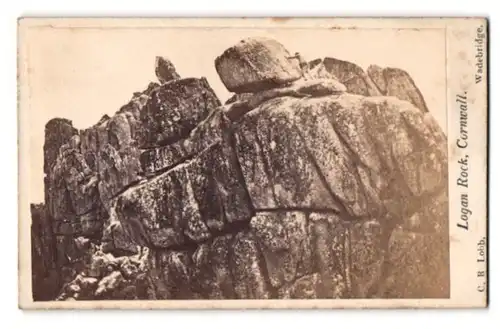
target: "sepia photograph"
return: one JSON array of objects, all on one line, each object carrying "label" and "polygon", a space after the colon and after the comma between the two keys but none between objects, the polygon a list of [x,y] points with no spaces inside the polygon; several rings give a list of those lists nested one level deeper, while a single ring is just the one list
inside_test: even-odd
[{"label": "sepia photograph", "polygon": [[482,19],[269,19],[24,19],[19,20],[20,166],[20,280],[21,304],[28,308],[130,308],[251,307],[310,308],[456,306],[484,307],[486,298],[486,192],[480,189],[486,178],[486,124],[486,21]]}]

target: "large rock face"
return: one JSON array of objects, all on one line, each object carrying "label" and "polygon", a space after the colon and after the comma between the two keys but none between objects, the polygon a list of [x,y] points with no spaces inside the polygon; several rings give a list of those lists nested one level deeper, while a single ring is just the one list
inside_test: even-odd
[{"label": "large rock face", "polygon": [[35,300],[144,299],[213,299],[429,297],[448,297],[447,157],[446,137],[430,114],[418,106],[415,90],[404,75],[374,76],[371,68],[367,76],[357,65],[328,58],[311,62],[308,78],[295,81],[303,74],[288,60],[289,52],[274,40],[249,39],[227,50],[216,61],[216,67],[228,89],[237,92],[223,107],[204,78],[184,78],[162,75],[161,85],[153,83],[137,94],[112,117],[105,116],[95,125],[79,132],[67,120],[57,119],[47,123],[45,154],[46,176],[46,205],[32,205],[33,296]]},{"label": "large rock face", "polygon": [[[423,122],[423,115],[409,103],[390,98],[377,97],[365,98],[357,95],[345,94],[339,96],[310,99],[306,102],[297,98],[281,98],[263,104],[246,115],[246,119],[237,128],[237,152],[248,189],[256,208],[291,208],[295,207],[328,209],[354,218],[377,218],[385,214],[404,218],[413,213],[413,203],[418,204],[419,199],[442,188],[446,181],[446,144],[438,144],[430,129]],[[414,202],[402,204],[402,208],[394,208],[389,204],[398,197],[409,197]],[[387,122],[391,123],[392,129],[387,129]]]}]

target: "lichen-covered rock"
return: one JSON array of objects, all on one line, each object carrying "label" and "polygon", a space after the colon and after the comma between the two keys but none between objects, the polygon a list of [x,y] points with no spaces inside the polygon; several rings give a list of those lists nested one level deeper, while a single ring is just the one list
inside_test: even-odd
[{"label": "lichen-covered rock", "polygon": [[195,129],[193,129],[187,138],[171,144],[151,149],[146,149],[141,153],[140,160],[143,172],[150,174],[167,170],[191,157],[201,153],[208,148],[216,143],[223,143],[227,145],[231,143],[231,131],[232,127],[230,121],[220,109],[214,109],[209,116],[199,123]]},{"label": "lichen-covered rock", "polygon": [[46,197],[48,213],[51,218],[51,225],[55,234],[71,235],[82,234],[87,236],[91,236],[98,233],[106,216],[102,210],[102,206],[98,189],[98,178],[97,173],[90,168],[80,150],[80,139],[78,135],[73,135],[68,142],[64,144],[60,147],[59,154],[46,181],[46,187],[50,193]]},{"label": "lichen-covered rock", "polygon": [[327,57],[320,62],[314,63],[311,74],[315,77],[323,77],[327,78],[330,74],[346,87],[347,92],[365,96],[377,96],[381,94],[373,82],[361,67],[353,63],[335,58]]},{"label": "lichen-covered rock", "polygon": [[109,210],[109,204],[112,199],[134,183],[135,183],[142,178],[139,174],[140,168],[140,164],[138,160],[138,156],[132,152],[123,153],[123,158],[120,154],[111,144],[106,144],[99,153],[98,162],[99,160],[99,183],[98,187],[100,197],[104,206]]},{"label": "lichen-covered rock", "polygon": [[[345,284],[340,276],[333,276],[331,275],[323,279],[319,273],[315,273],[300,278],[292,284],[283,288],[279,292],[280,298],[287,299],[306,299],[329,298],[340,298],[344,297],[345,288]],[[324,291],[324,285],[334,287],[332,291]]]},{"label": "lichen-covered rock", "polygon": [[337,79],[337,77],[326,69],[326,68],[322,63],[322,59],[317,59],[310,62],[309,63],[309,69],[308,74],[309,78],[314,79]]},{"label": "lichen-covered rock", "polygon": [[367,70],[368,75],[373,81],[383,95],[396,97],[402,100],[408,101],[424,112],[429,112],[423,96],[411,77],[406,71],[396,68],[382,68],[372,64]]},{"label": "lichen-covered rock", "polygon": [[186,239],[197,242],[201,242],[208,239],[224,228],[226,224],[241,221],[248,221],[252,215],[252,208],[246,192],[239,179],[239,171],[235,157],[227,146],[220,142],[215,144],[195,158],[172,169],[142,184],[130,188],[118,197],[112,211],[121,225],[115,227],[126,231],[127,236],[138,245],[159,247],[164,248],[180,244]]},{"label": "lichen-covered rock", "polygon": [[387,95],[387,85],[386,80],[384,76],[384,69],[377,65],[370,65],[367,70],[368,75],[374,83],[382,95]]},{"label": "lichen-covered rock", "polygon": [[347,91],[347,88],[343,84],[336,80],[332,78],[319,78],[317,79],[310,79],[294,83],[290,88],[294,88],[299,93],[304,94],[310,97],[319,97],[333,95],[337,94],[341,94]]},{"label": "lichen-covered rock", "polygon": [[232,254],[230,258],[230,267],[234,283],[234,287],[236,298],[241,299],[266,299],[271,297],[271,295],[264,270],[266,265],[263,264],[261,251],[255,238],[252,233],[240,232],[235,237],[231,247]]},{"label": "lichen-covered rock", "polygon": [[81,148],[81,153],[90,169],[94,172],[98,173],[98,156],[100,148],[108,143],[107,125],[109,121],[109,116],[105,115],[101,119],[98,123],[91,127],[83,130],[80,132]]},{"label": "lichen-covered rock", "polygon": [[88,273],[89,277],[101,278],[119,268],[119,263],[117,259],[111,254],[105,254],[99,251],[92,255],[90,266]]},{"label": "lichen-covered rock", "polygon": [[82,215],[73,216],[65,217],[65,219],[60,219],[52,221],[52,229],[54,234],[71,236],[78,235],[83,235],[89,237],[96,235],[100,235],[100,231],[107,216],[106,212],[102,208],[98,208],[90,211]]},{"label": "lichen-covered rock", "polygon": [[57,300],[84,300],[107,299],[125,300],[134,299],[155,299],[157,296],[157,288],[158,280],[152,273],[151,253],[144,248],[141,254],[120,257],[116,258],[110,254],[105,254],[99,250],[93,250],[93,254],[86,260],[85,270],[74,275],[74,279],[64,284],[58,297]]},{"label": "lichen-covered rock", "polygon": [[193,262],[189,251],[166,251],[161,253],[161,261],[160,261],[162,272],[161,274],[166,286],[168,299],[192,299],[195,295],[193,272],[194,270]]},{"label": "lichen-covered rock", "polygon": [[260,37],[261,38],[249,38],[242,40],[235,45],[229,48],[215,60],[215,66],[221,80],[229,91],[240,93],[245,92],[255,92],[287,84],[302,77],[302,72],[298,64],[294,61],[290,60],[290,53],[286,50],[282,44],[272,39]]},{"label": "lichen-covered rock", "polygon": [[384,249],[383,240],[384,229],[381,222],[376,220],[371,220],[362,222],[346,225],[345,236],[344,238],[348,240],[350,251],[346,256],[344,261],[349,262],[350,266],[350,284],[356,297],[363,298],[373,297],[372,294],[379,284],[385,279],[382,272],[387,250]]},{"label": "lichen-covered rock", "polygon": [[80,274],[78,274],[75,279],[68,283],[64,286],[61,293],[57,298],[57,300],[89,300],[93,299],[94,295],[94,291],[96,288],[99,280],[95,278],[89,277],[85,277]]},{"label": "lichen-covered rock", "polygon": [[188,159],[192,154],[187,150],[185,144],[188,142],[184,139],[168,145],[143,150],[141,153],[140,158],[141,167],[146,176],[151,175],[151,176],[160,172],[170,169]]},{"label": "lichen-covered rock", "polygon": [[114,271],[99,281],[95,294],[97,297],[104,296],[111,293],[111,292],[119,289],[125,282],[125,280],[123,276],[120,271]]},{"label": "lichen-covered rock", "polygon": [[290,121],[290,116],[294,116],[290,108],[301,100],[283,97],[266,102],[256,109],[248,113],[235,132],[236,140],[236,150],[247,188],[252,199],[253,204],[256,209],[267,209],[292,207],[321,208],[335,208],[328,191],[308,155],[304,140],[295,126]]},{"label": "lichen-covered rock", "polygon": [[[99,197],[97,189],[97,178],[87,164],[83,156],[78,149],[72,147],[68,144],[64,144],[61,148],[61,151],[52,169],[49,180],[49,189],[59,192],[49,196],[49,211],[56,220],[67,217],[67,213],[77,215],[83,214],[95,208],[99,205]],[[50,198],[52,195],[56,198]]]},{"label": "lichen-covered rock", "polygon": [[138,274],[139,270],[137,264],[135,264],[129,259],[131,258],[123,257],[125,258],[119,261],[120,265],[120,270],[124,277],[128,280],[132,280],[136,278]]},{"label": "lichen-covered rock", "polygon": [[308,229],[311,241],[311,261],[316,269],[321,280],[318,282],[319,288],[317,293],[319,297],[330,298],[336,289],[331,278],[336,277],[342,278],[344,286],[343,289],[346,290],[348,285],[348,269],[344,260],[345,234],[345,229],[342,221],[340,217],[334,214],[313,212],[309,216],[309,225]]},{"label": "lichen-covered rock", "polygon": [[71,121],[66,119],[58,118],[54,118],[47,122],[45,126],[44,160],[44,173],[49,174],[59,154],[59,150],[62,145],[67,143],[70,139],[70,138],[78,133],[77,129],[74,128]]},{"label": "lichen-covered rock", "polygon": [[[446,158],[441,155],[437,144],[443,145],[425,124],[422,112],[408,103],[393,98],[377,97],[368,98],[347,94],[343,95],[309,99],[305,101],[293,98],[272,99],[246,114],[236,132],[238,156],[248,190],[256,209],[302,207],[338,211],[340,215],[355,218],[381,218],[388,212],[400,219],[415,212],[411,204],[418,204],[418,199],[441,188],[446,180]],[[414,202],[392,203],[400,198],[416,198]],[[392,146],[386,146],[389,139]]]},{"label": "lichen-covered rock", "polygon": [[252,218],[251,227],[255,235],[263,254],[265,261],[269,279],[272,286],[278,288],[286,283],[292,282],[298,277],[311,273],[312,269],[311,258],[311,241],[305,214],[301,212],[278,212],[268,213],[258,213]]},{"label": "lichen-covered rock", "polygon": [[153,91],[150,98],[145,106],[140,113],[140,118],[143,128],[137,144],[142,148],[156,147],[169,144],[187,137],[191,131],[200,122],[212,111],[216,108],[221,105],[217,97],[205,78],[187,78],[169,81]]},{"label": "lichen-covered rock", "polygon": [[139,247],[135,239],[129,236],[129,231],[133,230],[128,222],[121,223],[118,218],[116,212],[116,199],[111,204],[109,212],[109,219],[105,222],[101,241],[102,245],[102,252],[109,253],[113,252],[117,254],[127,253],[135,253],[139,252]]},{"label": "lichen-covered rock", "polygon": [[155,73],[157,77],[161,84],[163,84],[167,82],[172,80],[179,79],[180,77],[178,73],[176,71],[175,67],[171,61],[161,56],[157,56],[155,62]]},{"label": "lichen-covered rock", "polygon": [[232,277],[229,261],[231,244],[233,237],[232,235],[223,235],[217,237],[211,241],[200,245],[193,254],[194,271],[193,275],[196,281],[195,288],[203,298],[216,299],[221,299],[226,298],[233,299],[235,296],[234,287],[235,283]]}]

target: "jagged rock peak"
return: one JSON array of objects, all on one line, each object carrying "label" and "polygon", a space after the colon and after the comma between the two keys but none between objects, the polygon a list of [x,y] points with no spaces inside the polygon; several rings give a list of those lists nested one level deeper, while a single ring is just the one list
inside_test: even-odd
[{"label": "jagged rock peak", "polygon": [[181,77],[180,76],[177,72],[174,65],[173,64],[170,60],[164,57],[160,56],[156,56],[155,65],[155,73],[160,83],[163,84],[167,82],[173,80],[178,79]]},{"label": "jagged rock peak", "polygon": [[407,72],[401,69],[389,67],[383,68],[377,65],[370,65],[365,72],[362,68],[355,64],[347,61],[329,57],[313,59],[308,63],[309,77],[315,79],[335,79],[345,85],[349,93],[367,96],[392,96],[411,103],[425,113],[429,111],[420,91],[411,77]]},{"label": "jagged rock peak", "polygon": [[60,147],[68,142],[72,136],[78,134],[78,130],[74,128],[71,121],[67,119],[61,118],[54,118],[49,120],[45,126],[45,133],[44,154],[44,173],[48,174],[51,170],[52,166],[54,165],[59,152]]},{"label": "jagged rock peak", "polygon": [[345,85],[348,93],[356,94],[366,96],[380,96],[381,94],[377,88],[362,68],[356,64],[351,62],[330,57],[326,57],[322,59],[316,59],[309,62],[310,75],[316,78],[332,78],[336,79],[341,83]]},{"label": "jagged rock peak", "polygon": [[215,61],[215,67],[223,83],[229,91],[238,93],[255,92],[277,87],[282,85],[286,85],[302,77],[302,71],[298,61],[294,61],[288,50],[280,43],[273,39],[262,37],[254,37],[242,40],[224,51],[224,53],[217,57]]},{"label": "jagged rock peak", "polygon": [[383,95],[396,97],[402,100],[408,101],[425,113],[429,111],[425,101],[420,91],[411,77],[407,72],[401,69],[388,67],[382,68],[376,65],[370,65],[367,70],[368,75]]}]

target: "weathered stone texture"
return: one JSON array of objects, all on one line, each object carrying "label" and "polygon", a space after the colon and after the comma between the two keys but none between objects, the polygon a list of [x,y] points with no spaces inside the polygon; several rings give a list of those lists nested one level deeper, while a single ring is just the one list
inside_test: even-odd
[{"label": "weathered stone texture", "polygon": [[130,237],[135,240],[137,244],[141,242],[158,247],[164,248],[181,243],[186,239],[197,242],[201,242],[208,239],[221,230],[228,224],[240,221],[248,221],[252,215],[252,206],[244,188],[239,180],[238,166],[230,149],[221,142],[218,142],[193,159],[173,168],[149,181],[131,188],[124,192],[117,198],[114,210],[119,221],[124,225],[135,225],[140,228],[133,228],[129,233]]},{"label": "weathered stone texture", "polygon": [[268,213],[258,213],[252,218],[251,227],[262,250],[267,270],[270,283],[274,288],[278,288],[287,283],[291,283],[301,276],[311,273],[312,269],[311,262],[311,244],[306,215],[300,212],[284,212]]},{"label": "weathered stone texture", "polygon": [[167,83],[167,82],[172,80],[179,79],[180,77],[175,68],[173,64],[169,59],[159,56],[156,57],[155,66],[155,73],[157,77],[161,84]]},{"label": "weathered stone texture", "polygon": [[242,40],[235,45],[229,48],[215,60],[215,67],[223,83],[229,91],[240,93],[245,92],[255,92],[286,84],[299,79],[303,75],[297,62],[289,59],[291,55],[277,40],[262,38],[250,38]]},{"label": "weathered stone texture", "polygon": [[45,130],[44,157],[44,173],[46,174],[50,173],[59,153],[59,150],[62,145],[67,143],[71,137],[77,134],[79,132],[72,126],[72,122],[70,120],[59,118],[55,118],[46,123]]},{"label": "weathered stone texture", "polygon": [[140,117],[143,128],[138,143],[141,148],[147,148],[160,146],[172,143],[188,136],[192,129],[209,114],[212,110],[221,105],[220,102],[205,78],[186,78],[184,79],[172,80],[156,89],[152,92],[151,96],[146,105],[140,113]]},{"label": "weathered stone texture", "polygon": [[327,57],[319,61],[317,60],[308,63],[312,66],[311,75],[318,78],[328,78],[331,76],[344,85],[349,93],[351,93],[366,96],[377,96],[381,94],[373,82],[361,67],[353,63],[335,58]]},{"label": "weathered stone texture", "polygon": [[[67,119],[54,119],[47,123],[44,149],[45,205],[32,205],[32,241],[33,295],[36,300],[148,299],[374,298],[379,297],[444,297],[449,293],[447,242],[447,137],[426,108],[417,87],[405,71],[371,66],[366,74],[357,64],[330,58],[310,62],[307,78],[285,48],[275,40],[251,38],[232,46],[215,61],[216,69],[227,88],[236,93],[223,107],[205,78],[181,78],[167,59],[156,59],[156,73],[161,84],[151,83],[111,117],[106,115],[93,127],[78,132]],[[435,282],[418,274],[426,271],[435,277]]]},{"label": "weathered stone texture", "polygon": [[168,169],[202,152],[211,146],[219,142],[227,145],[231,143],[231,132],[232,126],[230,121],[220,109],[214,109],[211,114],[198,124],[196,128],[192,130],[187,138],[170,144],[152,149],[143,150],[140,156],[140,160],[143,172],[150,174]]},{"label": "weathered stone texture", "polygon": [[396,68],[382,68],[372,64],[367,71],[368,75],[372,80],[383,95],[396,97],[402,100],[408,101],[424,112],[429,112],[425,101],[420,91],[411,77],[406,71]]},{"label": "weathered stone texture", "polygon": [[235,292],[236,298],[243,299],[266,299],[271,297],[265,271],[265,265],[263,264],[261,252],[254,236],[252,233],[241,232],[236,235],[230,248],[233,254],[230,260],[230,267],[235,286]]},{"label": "weathered stone texture", "polygon": [[[334,210],[354,218],[378,217],[389,211],[400,217],[405,211],[410,213],[414,210],[402,204],[400,209],[385,209],[384,200],[407,195],[411,198],[420,198],[441,188],[445,178],[446,159],[442,152],[442,140],[436,140],[430,128],[425,126],[421,112],[408,103],[389,98],[364,98],[360,96],[345,94],[340,96],[311,99],[306,102],[293,98],[281,98],[266,102],[246,115],[245,119],[237,128],[236,132],[238,157],[249,192],[256,208],[285,208],[302,207]],[[400,185],[395,191],[394,180]],[[391,147],[386,146],[390,139]],[[417,136],[414,130],[420,130]]]}]

